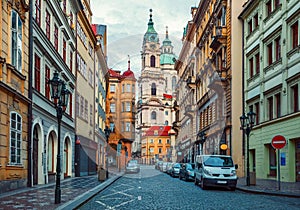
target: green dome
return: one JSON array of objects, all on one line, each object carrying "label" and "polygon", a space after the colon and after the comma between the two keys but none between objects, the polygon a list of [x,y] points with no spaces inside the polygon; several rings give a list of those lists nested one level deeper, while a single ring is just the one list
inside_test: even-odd
[{"label": "green dome", "polygon": [[160,59],[160,63],[161,65],[166,64],[173,64],[171,65],[175,64],[176,58],[177,57],[173,54],[161,54]]}]

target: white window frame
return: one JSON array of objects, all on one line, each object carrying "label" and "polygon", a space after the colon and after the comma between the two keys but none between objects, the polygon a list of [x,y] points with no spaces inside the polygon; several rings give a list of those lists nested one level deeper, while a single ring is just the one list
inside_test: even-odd
[{"label": "white window frame", "polygon": [[[9,164],[12,165],[22,165],[22,120],[22,116],[18,113],[14,111],[13,111],[11,112],[10,113],[10,140],[9,159]],[[14,151],[14,155],[13,153],[12,151]],[[15,118],[12,117],[15,116]],[[18,152],[19,149],[19,154]]]}]

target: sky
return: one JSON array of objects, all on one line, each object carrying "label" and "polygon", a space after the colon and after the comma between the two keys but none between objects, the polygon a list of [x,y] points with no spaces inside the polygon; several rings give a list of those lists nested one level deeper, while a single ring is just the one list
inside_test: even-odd
[{"label": "sky", "polygon": [[159,35],[160,45],[165,38],[166,26],[168,26],[169,37],[173,44],[174,48],[174,52],[178,57],[182,44],[181,40],[184,28],[192,17],[190,11],[192,7],[198,6],[200,0],[91,0],[91,9],[93,14],[92,19],[92,24],[102,24],[107,26],[107,39],[108,67],[116,70],[120,70],[123,72],[127,70],[128,55],[130,56],[131,70],[136,73],[136,78],[138,77],[141,70],[141,55],[143,36],[147,30],[147,26],[149,19],[149,9],[152,9],[152,17],[154,24],[154,28]]}]

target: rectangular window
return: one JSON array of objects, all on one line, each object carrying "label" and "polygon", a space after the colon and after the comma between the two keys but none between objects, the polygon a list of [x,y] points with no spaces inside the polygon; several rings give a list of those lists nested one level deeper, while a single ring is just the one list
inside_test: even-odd
[{"label": "rectangular window", "polygon": [[258,125],[260,121],[260,116],[259,118],[260,115],[259,102],[258,102],[254,104],[256,116],[256,120],[255,118],[256,122],[255,121],[256,125]]},{"label": "rectangular window", "polygon": [[23,44],[22,35],[22,21],[20,17],[16,11],[14,10],[12,10],[11,16],[11,61],[13,66],[20,72],[22,72],[22,42]]},{"label": "rectangular window", "polygon": [[297,112],[299,109],[299,95],[298,84],[297,84],[293,86],[292,87],[292,96],[291,94],[292,98],[292,110],[293,112]]},{"label": "rectangular window", "polygon": [[122,84],[122,93],[126,92],[125,91],[125,84]]},{"label": "rectangular window", "polygon": [[70,62],[69,67],[71,72],[73,72],[73,53],[74,52],[70,51]]},{"label": "rectangular window", "polygon": [[129,102],[125,102],[126,108],[126,112],[130,112],[131,110],[131,103]]},{"label": "rectangular window", "polygon": [[93,111],[93,107],[94,106],[90,105],[90,124],[92,127],[93,123],[93,115],[94,111],[93,113],[94,109]]},{"label": "rectangular window", "polygon": [[113,93],[114,93],[116,88],[115,84],[111,84],[110,87],[110,92]]},{"label": "rectangular window", "polygon": [[253,77],[254,73],[253,74],[254,71],[253,58],[250,58],[249,61],[249,72],[250,76],[249,74],[250,78]]},{"label": "rectangular window", "polygon": [[115,113],[116,109],[115,111],[115,103],[111,103],[110,106],[110,111],[111,113]]},{"label": "rectangular window", "polygon": [[260,57],[258,52],[255,56],[255,73],[258,74],[259,74],[260,70],[260,60],[259,56]]},{"label": "rectangular window", "polygon": [[34,67],[35,65],[34,78],[34,87],[39,93],[40,91],[40,58],[36,53],[35,55],[35,63]]},{"label": "rectangular window", "polygon": [[274,7],[275,9],[280,7],[280,0],[275,0],[274,3]]},{"label": "rectangular window", "polygon": [[276,107],[275,108],[276,114],[276,118],[279,118],[281,115],[281,97],[280,93],[279,93],[275,95],[275,103]]},{"label": "rectangular window", "polygon": [[267,109],[268,113],[268,120],[272,120],[273,118],[273,97],[272,96],[267,99],[268,101],[268,111]]},{"label": "rectangular window", "polygon": [[135,86],[136,85],[132,84],[132,93],[135,93]]},{"label": "rectangular window", "polygon": [[50,17],[51,17],[49,12],[48,11],[47,9],[46,12],[46,18],[45,16],[46,20],[46,36],[48,39],[49,41],[50,39]]},{"label": "rectangular window", "polygon": [[268,61],[268,65],[271,65],[273,63],[273,59],[272,56],[273,50],[272,43],[271,43],[267,45],[267,49]]},{"label": "rectangular window", "polygon": [[161,154],[162,152],[162,148],[158,148],[158,153]]},{"label": "rectangular window", "polygon": [[291,26],[292,38],[292,49],[295,49],[298,45],[298,33],[299,35],[298,28],[298,21],[296,22]]},{"label": "rectangular window", "polygon": [[64,37],[63,39],[63,59],[66,64],[66,41]]},{"label": "rectangular window", "polygon": [[85,103],[84,110],[84,118],[87,122],[88,118],[88,102],[85,98],[85,102],[83,103]]},{"label": "rectangular window", "polygon": [[130,124],[132,123],[129,122],[127,122],[125,123],[126,127],[125,129],[127,129],[124,131],[129,132],[130,132],[131,128],[130,130]]},{"label": "rectangular window", "polygon": [[49,82],[50,78],[50,69],[46,64],[45,66],[45,93],[46,99],[47,97],[50,101],[50,86]]},{"label": "rectangular window", "polygon": [[249,34],[252,33],[253,29],[252,31],[252,20],[251,18],[248,22],[248,28]]},{"label": "rectangular window", "polygon": [[73,107],[73,99],[72,101],[73,97],[72,99],[72,93],[70,93],[69,98],[69,107],[68,105],[69,111],[69,116],[73,117],[72,116],[73,112],[72,114],[73,109],[72,105]]},{"label": "rectangular window", "polygon": [[272,4],[271,0],[269,0],[266,4],[266,8],[267,16],[269,16],[271,14],[272,10]]},{"label": "rectangular window", "polygon": [[280,60],[281,56],[281,46],[280,39],[281,41],[280,37],[279,35],[279,37],[275,39],[275,55],[276,61]]},{"label": "rectangular window", "polygon": [[56,24],[54,26],[54,46],[56,50],[57,52],[58,50],[58,28]]},{"label": "rectangular window", "polygon": [[258,13],[253,17],[254,23],[254,28],[257,28],[259,25],[258,21],[259,21],[258,17]]},{"label": "rectangular window", "polygon": [[130,94],[131,90],[131,86],[132,85],[128,84],[126,86],[126,92],[129,92]]},{"label": "rectangular window", "polygon": [[41,5],[40,0],[36,0],[35,3],[35,19],[36,23],[40,26],[41,24],[40,20],[41,22]]},{"label": "rectangular window", "polygon": [[66,15],[66,0],[63,0],[63,11]]},{"label": "rectangular window", "polygon": [[22,140],[22,116],[15,112],[11,112],[10,115],[10,164],[21,164],[21,154],[22,144],[21,146]]}]

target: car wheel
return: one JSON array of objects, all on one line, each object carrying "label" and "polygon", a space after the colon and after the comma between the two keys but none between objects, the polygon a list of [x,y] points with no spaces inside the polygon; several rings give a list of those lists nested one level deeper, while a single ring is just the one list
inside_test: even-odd
[{"label": "car wheel", "polygon": [[188,181],[188,177],[185,173],[185,181]]},{"label": "car wheel", "polygon": [[180,174],[179,175],[179,179],[182,180],[182,178]]},{"label": "car wheel", "polygon": [[234,187],[230,187],[230,191],[235,191],[236,189],[235,185]]}]

